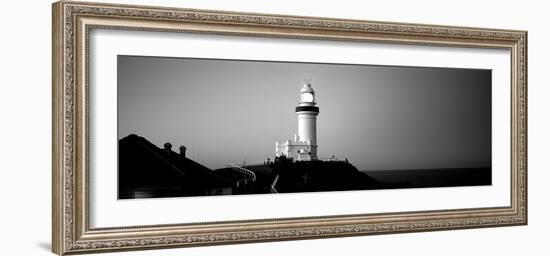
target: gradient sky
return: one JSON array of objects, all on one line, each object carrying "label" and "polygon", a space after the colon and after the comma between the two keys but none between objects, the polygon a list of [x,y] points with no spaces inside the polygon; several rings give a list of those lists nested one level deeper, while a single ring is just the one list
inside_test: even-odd
[{"label": "gradient sky", "polygon": [[133,133],[144,137],[161,148],[165,142],[170,142],[176,150],[181,145],[186,145],[188,157],[214,169],[235,163],[262,161],[275,155],[275,142],[293,138],[297,131],[297,118],[294,111],[299,99],[299,91],[305,80],[311,78],[320,111],[318,118],[318,153],[321,158],[335,156],[341,159],[346,158],[360,170],[472,167],[491,166],[491,70],[327,64],[147,57],[131,56],[118,56],[118,139]]}]

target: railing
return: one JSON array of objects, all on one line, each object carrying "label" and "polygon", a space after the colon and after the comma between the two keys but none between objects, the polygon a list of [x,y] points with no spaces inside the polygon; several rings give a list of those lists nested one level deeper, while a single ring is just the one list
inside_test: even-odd
[{"label": "railing", "polygon": [[244,175],[246,178],[241,181],[244,181],[246,184],[246,181],[250,180],[254,182],[255,180],[256,182],[256,174],[252,171],[245,168],[241,166],[235,165],[229,165],[226,167],[231,168],[235,171],[240,173]]},{"label": "railing", "polygon": [[274,160],[272,159],[271,158],[269,162],[266,161],[268,160],[260,161],[245,161],[242,163],[234,164],[229,165],[231,166],[236,166],[243,167],[255,165],[264,165],[269,163],[273,163]]},{"label": "railing", "polygon": [[[228,165],[228,167],[238,166],[239,167],[243,167],[255,165],[263,165],[270,164],[274,163],[275,159],[270,159],[269,162],[267,160],[263,161],[246,161],[242,163]],[[343,161],[338,158],[338,157],[333,156],[331,157],[318,158],[315,160],[326,161]],[[293,160],[296,161],[301,161],[299,160]]]}]

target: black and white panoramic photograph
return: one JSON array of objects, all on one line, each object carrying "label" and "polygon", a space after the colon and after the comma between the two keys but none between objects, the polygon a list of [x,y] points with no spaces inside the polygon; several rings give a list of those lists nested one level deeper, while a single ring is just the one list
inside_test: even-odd
[{"label": "black and white panoramic photograph", "polygon": [[401,189],[491,185],[491,155],[492,109],[491,70],[430,67],[414,67],[344,64],[210,59],[157,57],[119,55],[117,59],[118,127],[118,199],[318,192],[362,190]]}]

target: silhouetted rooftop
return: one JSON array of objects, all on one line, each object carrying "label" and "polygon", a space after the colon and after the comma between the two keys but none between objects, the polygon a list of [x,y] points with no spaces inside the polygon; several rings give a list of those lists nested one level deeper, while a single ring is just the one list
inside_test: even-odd
[{"label": "silhouetted rooftop", "polygon": [[232,182],[216,174],[208,168],[167,148],[161,149],[142,137],[132,134],[119,141],[119,197],[124,198],[127,192],[138,189],[170,188],[174,190],[178,190],[185,195],[199,194],[205,189],[232,187]]}]

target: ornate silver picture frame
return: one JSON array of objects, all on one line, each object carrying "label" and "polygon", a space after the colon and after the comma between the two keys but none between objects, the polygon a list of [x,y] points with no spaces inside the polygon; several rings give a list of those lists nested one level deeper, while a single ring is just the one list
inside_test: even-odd
[{"label": "ornate silver picture frame", "polygon": [[[522,31],[338,19],[200,10],[61,1],[53,4],[52,67],[53,103],[52,206],[52,250],[59,255],[81,253],[242,243],[382,234],[520,225],[527,225],[527,31]],[[94,118],[101,118],[94,107],[106,97],[93,88],[97,83],[94,67],[98,66],[98,58],[92,56],[91,45],[99,44],[93,33],[99,31],[106,31],[112,34],[144,32],[153,37],[178,34],[197,36],[194,40],[206,40],[200,36],[238,37],[240,41],[255,40],[293,40],[306,46],[315,42],[352,44],[360,48],[368,44],[396,47],[414,47],[435,48],[441,51],[453,51],[459,55],[469,49],[506,52],[506,65],[498,84],[493,78],[493,88],[500,85],[503,95],[493,95],[493,101],[504,102],[509,108],[492,111],[506,111],[499,115],[505,118],[506,157],[504,161],[493,155],[493,171],[500,171],[505,181],[506,204],[496,203],[489,205],[469,207],[415,207],[398,210],[359,212],[320,211],[314,214],[257,214],[264,217],[212,218],[187,220],[183,217],[172,223],[159,216],[157,221],[141,222],[104,225],[96,225],[96,217],[102,214],[108,217],[109,213],[101,213],[94,191],[102,180],[94,176],[101,163],[91,152],[97,152]],[[504,128],[500,124],[493,120],[493,127]],[[284,198],[291,204],[296,196]],[[137,206],[145,201],[133,200]],[[498,136],[493,136],[493,141],[500,141]],[[329,200],[326,208],[332,207]]]}]

